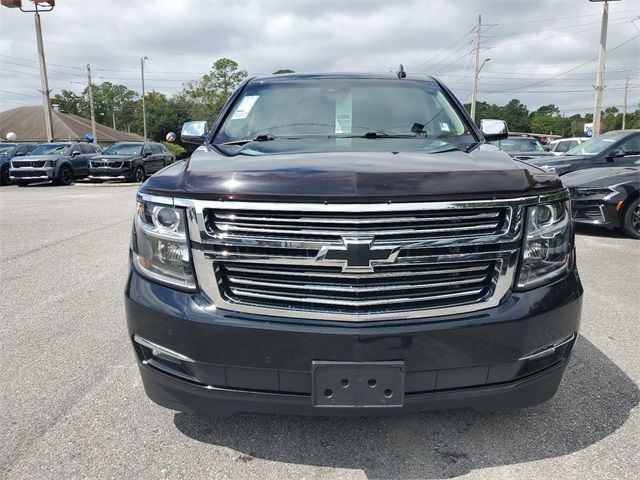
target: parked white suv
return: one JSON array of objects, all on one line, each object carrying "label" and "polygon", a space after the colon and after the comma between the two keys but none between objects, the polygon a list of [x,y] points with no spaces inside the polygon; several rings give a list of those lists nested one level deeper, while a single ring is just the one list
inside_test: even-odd
[{"label": "parked white suv", "polygon": [[552,153],[557,156],[561,155],[573,148],[590,139],[589,138],[583,137],[576,137],[572,138],[567,138],[555,140],[549,143],[546,150]]}]

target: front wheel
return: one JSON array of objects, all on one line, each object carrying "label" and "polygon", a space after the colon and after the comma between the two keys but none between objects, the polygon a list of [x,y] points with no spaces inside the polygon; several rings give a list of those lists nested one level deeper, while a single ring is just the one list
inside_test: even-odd
[{"label": "front wheel", "polygon": [[139,183],[143,182],[145,177],[144,169],[140,166],[137,166],[134,172],[133,178],[134,182]]},{"label": "front wheel", "polygon": [[67,166],[63,166],[60,170],[57,177],[56,182],[59,185],[69,185],[72,183],[73,179],[73,173],[71,169]]},{"label": "front wheel", "polygon": [[625,233],[632,238],[640,239],[640,199],[635,199],[627,208],[624,215],[622,228]]},{"label": "front wheel", "polygon": [[6,165],[2,167],[0,174],[0,185],[3,186],[11,185],[13,183],[12,182],[9,175],[9,166],[7,163]]}]

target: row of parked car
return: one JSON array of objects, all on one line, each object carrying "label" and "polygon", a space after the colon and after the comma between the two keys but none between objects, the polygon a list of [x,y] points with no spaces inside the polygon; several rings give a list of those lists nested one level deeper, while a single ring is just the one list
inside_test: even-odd
[{"label": "row of parked car", "polygon": [[[572,199],[572,214],[575,223],[606,227],[610,229],[620,228],[630,237],[640,239],[640,130],[610,131],[591,139],[564,139],[555,141],[552,152],[546,151],[534,137],[513,136],[495,143],[513,157],[546,170],[553,171],[560,175],[564,183],[569,189]],[[564,142],[569,142],[575,145],[559,155],[556,146]]]},{"label": "row of parked car", "polygon": [[76,179],[87,178],[92,181],[117,180],[139,182],[175,161],[174,157],[163,144],[152,142],[117,142],[105,150],[98,145],[81,142],[52,142],[38,145],[30,144],[4,143],[0,144],[0,177],[2,185],[15,184],[19,186],[48,181],[61,185],[69,185]]}]

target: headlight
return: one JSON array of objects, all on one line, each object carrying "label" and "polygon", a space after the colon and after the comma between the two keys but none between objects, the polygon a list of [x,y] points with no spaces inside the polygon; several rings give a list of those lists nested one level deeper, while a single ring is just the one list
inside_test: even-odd
[{"label": "headlight", "polygon": [[615,195],[619,192],[613,188],[609,187],[610,188],[576,188],[573,192],[575,193],[574,197],[591,196],[601,196],[605,198]]},{"label": "headlight", "polygon": [[527,214],[526,236],[523,251],[518,283],[518,289],[524,289],[535,287],[547,282],[566,271],[570,256],[571,222],[569,204],[566,200],[552,203],[537,205],[529,208]]},{"label": "headlight", "polygon": [[195,276],[188,243],[184,209],[174,207],[143,202],[138,202],[131,247],[133,264],[138,272],[142,275],[157,282],[189,290],[196,290]]}]

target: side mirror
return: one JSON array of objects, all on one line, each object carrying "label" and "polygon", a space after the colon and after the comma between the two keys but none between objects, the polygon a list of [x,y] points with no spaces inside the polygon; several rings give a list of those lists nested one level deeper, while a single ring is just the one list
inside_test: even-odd
[{"label": "side mirror", "polygon": [[502,120],[486,119],[482,119],[480,125],[480,129],[484,137],[487,142],[492,141],[502,140],[508,138],[508,128],[506,122]]},{"label": "side mirror", "polygon": [[148,157],[150,154],[150,152],[146,151],[144,151],[141,156],[144,158]]},{"label": "side mirror", "polygon": [[612,160],[616,158],[624,157],[625,156],[625,152],[623,150],[617,149],[615,149],[613,150],[607,154],[606,158]]},{"label": "side mirror", "polygon": [[27,153],[23,151],[19,152],[18,152],[14,155],[15,157],[26,156],[27,154]]},{"label": "side mirror", "polygon": [[193,121],[184,123],[181,132],[181,142],[189,144],[200,145],[204,143],[206,134],[208,130],[208,126],[206,121]]},{"label": "side mirror", "polygon": [[72,151],[71,153],[71,157],[74,157],[80,155],[80,152],[78,151]]}]

